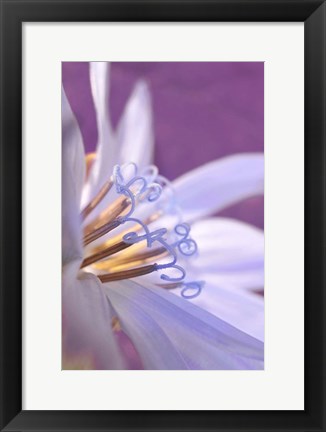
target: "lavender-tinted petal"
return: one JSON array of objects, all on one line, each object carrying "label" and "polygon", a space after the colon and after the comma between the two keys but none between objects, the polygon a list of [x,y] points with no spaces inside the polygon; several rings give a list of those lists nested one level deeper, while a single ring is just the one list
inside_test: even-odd
[{"label": "lavender-tinted petal", "polygon": [[63,368],[78,368],[79,364],[81,368],[92,369],[123,369],[124,365],[111,326],[113,316],[113,312],[107,298],[103,292],[101,284],[96,276],[82,272],[77,280],[76,275],[76,270],[75,266],[65,266],[63,273],[62,301],[63,315],[63,339],[62,343],[63,355]]},{"label": "lavender-tinted petal", "polygon": [[119,155],[119,164],[131,162],[135,162],[140,169],[152,163],[154,147],[153,126],[152,115],[151,100],[147,84],[143,81],[139,81],[136,85],[128,101],[117,130],[117,143]]},{"label": "lavender-tinted petal", "polygon": [[198,168],[183,175],[173,182],[179,204],[183,213],[184,220],[189,222],[217,212],[239,201],[252,196],[263,194],[264,188],[264,159],[263,154],[257,153],[247,153],[230,156],[208,163]]},{"label": "lavender-tinted petal", "polygon": [[79,207],[81,192],[84,180],[85,170],[85,166],[84,149],[81,134],[76,120],[73,114],[63,88],[62,90],[62,259],[64,264],[82,257],[82,250],[80,226]]},{"label": "lavender-tinted petal", "polygon": [[[160,349],[161,356],[174,355],[177,350],[185,363],[185,369],[207,369],[211,370],[244,369],[262,369],[264,353],[263,343],[242,332],[188,301],[180,298],[164,289],[151,286],[143,286],[133,281],[124,281],[110,284],[106,290],[114,308],[117,294],[120,296],[120,300],[128,305],[128,311],[129,329],[133,325],[142,328],[147,327],[146,333],[155,335],[158,325],[175,350]],[[129,331],[129,335],[140,355],[144,364],[149,359],[153,359],[152,350],[156,348],[155,344],[142,344],[141,338],[145,337],[140,333],[135,335]],[[162,364],[158,364],[156,368],[162,368]],[[119,316],[122,321],[126,318]]]},{"label": "lavender-tinted petal", "polygon": [[82,203],[84,207],[96,194],[107,180],[109,179],[112,173],[113,167],[117,162],[117,150],[109,114],[109,64],[106,62],[90,62],[90,75],[91,89],[95,107],[96,118],[98,134],[98,139],[96,151],[96,157],[91,167],[88,179],[83,191]]},{"label": "lavender-tinted petal", "polygon": [[[154,317],[145,310],[134,298],[134,296],[130,297],[127,291],[119,288],[125,285],[124,281],[122,282],[107,285],[106,292],[119,318],[120,323],[124,332],[129,336],[142,361],[142,363],[145,369],[154,369],[163,370],[170,369],[174,370],[187,369],[186,364],[178,350],[171,341]],[[117,289],[112,289],[113,284]],[[128,286],[130,282],[126,282]]]},{"label": "lavender-tinted petal", "polygon": [[[264,341],[264,301],[263,297],[253,293],[245,291],[240,291],[234,287],[221,282],[213,277],[206,276],[202,274],[200,277],[206,277],[204,285],[199,295],[190,301],[196,305],[233,326],[259,340]],[[180,296],[180,289],[174,292]]]},{"label": "lavender-tinted petal", "polygon": [[199,252],[198,257],[191,260],[191,267],[199,274],[208,274],[215,278],[218,285],[233,286],[240,289],[260,289],[264,287],[264,235],[263,231],[245,223],[230,219],[222,218],[211,218],[199,221],[193,224],[191,232],[194,239],[196,240]]}]

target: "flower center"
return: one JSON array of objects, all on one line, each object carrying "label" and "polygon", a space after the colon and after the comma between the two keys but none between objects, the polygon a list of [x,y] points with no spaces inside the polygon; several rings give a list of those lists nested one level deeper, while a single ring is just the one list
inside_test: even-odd
[{"label": "flower center", "polygon": [[[174,192],[169,182],[163,177],[158,175],[157,167],[149,166],[139,174],[136,164],[131,163],[121,166],[115,166],[111,176],[81,212],[81,218],[83,222],[83,240],[85,256],[80,268],[89,267],[103,283],[142,276],[159,271],[161,282],[156,285],[169,289],[182,287],[182,295],[187,298],[193,298],[200,294],[203,282],[185,282],[186,273],[184,268],[178,262],[179,257],[182,261],[198,252],[196,242],[190,238],[190,228],[188,224],[180,223],[180,213],[176,204]],[[173,227],[170,222],[173,217],[178,219],[178,223]],[[159,222],[165,222],[166,228],[159,227]]]}]

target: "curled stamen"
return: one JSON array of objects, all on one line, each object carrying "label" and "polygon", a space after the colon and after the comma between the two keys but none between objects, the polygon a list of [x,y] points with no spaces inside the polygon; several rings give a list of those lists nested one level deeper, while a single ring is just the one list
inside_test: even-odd
[{"label": "curled stamen", "polygon": [[[137,179],[137,177],[133,177],[129,182],[126,186],[125,181],[121,171],[121,167],[117,164],[114,168],[113,173],[113,177],[116,188],[116,190],[118,194],[122,194],[128,198],[129,198],[130,204],[130,208],[126,215],[123,216],[124,220],[125,219],[133,213],[135,208],[135,202],[134,193],[129,189],[128,184],[132,184],[133,180],[133,179]],[[135,164],[132,165],[135,167],[135,173],[137,168]]]},{"label": "curled stamen", "polygon": [[[135,176],[137,177],[134,177],[126,184],[122,186],[122,190],[131,189],[133,192],[136,197],[138,194],[142,194],[146,190],[147,186],[147,182],[145,178],[140,176]],[[132,186],[137,185],[137,182],[139,184],[138,189],[135,187],[134,186],[132,190],[131,188]]]},{"label": "curled stamen", "polygon": [[142,193],[140,197],[139,196],[139,201],[142,202],[146,200],[146,199],[150,202],[156,201],[161,195],[163,188],[163,184],[156,180],[160,178],[158,175],[158,168],[154,165],[149,165],[142,170],[141,175],[146,179],[147,183],[147,188],[146,193]]},{"label": "curled stamen", "polygon": [[116,165],[113,169],[113,175],[114,177],[117,176],[117,181],[123,184],[126,182],[125,178],[122,172],[123,171],[127,172],[126,171],[131,167],[133,169],[133,173],[131,175],[129,172],[128,178],[132,178],[136,176],[138,171],[138,169],[137,164],[133,162],[128,162],[130,163],[123,164],[122,166]]},{"label": "curled stamen", "polygon": [[189,256],[194,255],[197,251],[197,246],[196,242],[192,239],[188,238],[188,236],[190,232],[190,227],[188,224],[184,223],[176,225],[175,230],[176,234],[180,236],[182,236],[182,238],[175,242],[172,246],[178,248],[179,252],[184,255]]},{"label": "curled stamen", "polygon": [[166,192],[168,192],[171,196],[175,196],[175,191],[173,186],[171,182],[165,177],[161,175],[157,175],[156,180],[156,182],[162,186]]},{"label": "curled stamen", "polygon": [[182,239],[188,238],[187,237],[190,232],[190,228],[189,224],[185,223],[183,223],[175,226],[175,232],[180,236],[182,236]]},{"label": "curled stamen", "polygon": [[195,254],[197,250],[197,246],[196,242],[192,239],[187,239],[179,242],[178,246],[178,250],[179,250],[181,254],[188,256],[194,255]]},{"label": "curled stamen", "polygon": [[[114,168],[113,176],[116,187],[117,193],[125,195],[130,201],[130,208],[128,213],[124,216],[124,220],[128,219],[133,213],[135,209],[136,203],[136,196],[139,201],[144,201],[145,198],[150,202],[156,201],[160,196],[162,191],[162,187],[156,183],[149,183],[145,176],[133,176],[127,183],[123,176],[121,171],[121,167],[117,165]],[[134,172],[136,173],[136,167]]]},{"label": "curled stamen", "polygon": [[[181,291],[181,296],[188,300],[191,299],[196,298],[201,293],[202,289],[202,288],[205,283],[204,281],[194,281],[192,282],[177,282],[165,284],[158,284],[156,285],[160,287],[169,290],[184,287]],[[192,292],[191,294],[187,294],[188,291]]]},{"label": "curled stamen", "polygon": [[185,278],[186,274],[185,270],[180,266],[178,265],[171,265],[164,267],[163,266],[165,265],[160,265],[156,264],[156,269],[158,270],[164,268],[175,269],[179,271],[180,272],[180,276],[176,277],[172,277],[165,274],[163,274],[160,276],[163,280],[171,282],[177,282],[181,281]]},{"label": "curled stamen", "polygon": [[155,180],[162,188],[163,189],[162,198],[160,201],[159,206],[165,211],[171,213],[178,213],[181,219],[181,211],[177,203],[176,197],[176,193],[173,186],[171,182],[163,176],[159,175],[158,175]]},{"label": "curled stamen", "polygon": [[123,241],[126,243],[135,244],[142,241],[146,241],[148,248],[152,246],[154,242],[160,243],[163,247],[169,254],[172,258],[171,262],[159,264],[155,264],[155,270],[171,269],[175,269],[179,271],[181,275],[178,277],[171,277],[165,274],[160,275],[161,279],[168,281],[180,281],[184,279],[186,273],[184,269],[176,264],[177,260],[177,256],[174,250],[174,247],[168,244],[164,237],[167,232],[166,228],[159,229],[151,232],[146,225],[139,220],[135,218],[129,218],[128,221],[135,222],[139,224],[143,227],[145,233],[141,235],[136,232],[131,232],[123,236]]},{"label": "curled stamen", "polygon": [[146,200],[150,202],[153,202],[157,200],[160,196],[162,192],[162,186],[156,183],[152,183],[147,185],[146,191],[140,194],[139,199],[140,202],[144,202]]},{"label": "curled stamen", "polygon": [[158,168],[154,165],[149,165],[142,169],[141,174],[142,176],[146,178],[147,182],[150,183],[154,182],[158,176]]},{"label": "curled stamen", "polygon": [[[178,252],[187,256],[193,255],[197,250],[197,243],[189,237],[190,226],[184,223],[178,223],[174,229],[174,233],[165,228],[155,229],[152,225],[152,232],[148,226],[156,221],[167,211],[179,216],[179,209],[176,203],[175,192],[172,185],[165,177],[158,175],[158,170],[156,166],[152,165],[146,167],[138,174],[138,169],[135,163],[114,166],[112,177],[105,183],[97,194],[83,210],[80,217],[84,220],[109,192],[114,184],[116,192],[119,196],[89,223],[84,228],[84,236],[83,241],[85,246],[95,241],[128,222],[132,222],[132,227],[128,229],[121,227],[115,235],[108,236],[102,244],[97,243],[91,254],[82,261],[81,268],[92,265],[102,272],[108,272],[97,276],[103,282],[121,280],[146,275],[158,270],[162,271],[160,277],[166,283],[161,285],[168,289],[180,287],[182,297],[189,299],[195,298],[200,294],[203,282],[193,282],[183,283],[187,273],[184,268],[177,264]],[[132,216],[138,204],[146,201],[151,203],[157,200],[163,196],[157,205],[145,208],[146,219],[142,221]],[[154,206],[154,213],[148,215]],[[171,226],[170,218],[167,226]]]},{"label": "curled stamen", "polygon": [[[203,286],[205,282],[203,281],[195,281],[191,282],[183,283],[183,287],[184,287],[181,291],[181,296],[186,299],[192,299],[200,295]],[[186,293],[190,291],[190,295]]]},{"label": "curled stamen", "polygon": [[153,243],[167,233],[167,229],[163,228],[150,232],[150,231],[145,223],[136,218],[129,218],[124,222],[134,222],[140,225],[143,229],[145,233],[145,234],[141,235],[134,231],[135,232],[130,232],[124,235],[123,239],[126,243],[133,244],[146,240],[148,248],[149,247],[151,247]]},{"label": "curled stamen", "polygon": [[130,203],[130,207],[129,211],[125,215],[121,217],[121,221],[123,222],[127,220],[130,215],[132,215],[135,209],[136,204],[135,202],[135,198],[133,192],[129,189],[123,186],[120,189],[119,193],[121,193],[127,197],[128,198],[129,198]]}]

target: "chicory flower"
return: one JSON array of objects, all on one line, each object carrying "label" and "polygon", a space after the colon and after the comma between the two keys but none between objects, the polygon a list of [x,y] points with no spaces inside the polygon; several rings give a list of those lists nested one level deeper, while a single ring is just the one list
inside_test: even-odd
[{"label": "chicory flower", "polygon": [[247,290],[261,287],[263,282],[263,235],[259,230],[238,222],[207,217],[242,198],[263,193],[263,156],[258,154],[238,155],[216,161],[187,174],[172,184],[158,174],[157,170],[152,164],[153,139],[149,93],[145,82],[137,83],[116,133],[112,129],[107,108],[108,84],[106,63],[90,63],[91,85],[97,115],[98,143],[96,155],[88,155],[86,164],[81,134],[64,92],[62,98],[63,129],[62,134],[62,182],[63,334],[63,368],[102,369],[123,369],[128,365],[115,334],[118,327],[129,337],[138,354],[145,369],[261,369],[263,365],[262,321],[263,301]]}]

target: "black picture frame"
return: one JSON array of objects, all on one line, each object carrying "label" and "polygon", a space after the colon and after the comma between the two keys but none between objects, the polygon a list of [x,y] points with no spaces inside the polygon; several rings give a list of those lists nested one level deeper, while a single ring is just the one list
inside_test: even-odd
[{"label": "black picture frame", "polygon": [[[0,172],[1,186],[1,244],[0,253],[1,301],[0,382],[1,386],[0,427],[2,431],[124,431],[220,431],[225,430],[246,431],[326,431],[326,375],[325,262],[325,62],[325,16],[326,8],[324,0],[179,0],[172,1],[116,0],[0,0],[1,10],[1,164]],[[29,22],[163,21],[257,21],[266,22],[295,21],[304,22],[305,43],[305,241],[305,411],[27,411],[22,411],[22,63],[22,22]]]}]

